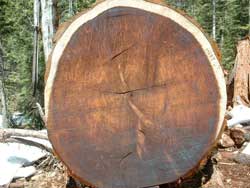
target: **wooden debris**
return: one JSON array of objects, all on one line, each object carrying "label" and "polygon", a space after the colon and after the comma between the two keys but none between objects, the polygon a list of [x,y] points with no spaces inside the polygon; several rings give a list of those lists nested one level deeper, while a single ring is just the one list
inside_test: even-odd
[{"label": "wooden debris", "polygon": [[13,182],[9,184],[8,188],[25,188],[24,182]]},{"label": "wooden debris", "polygon": [[8,128],[6,129],[0,129],[0,141],[3,141],[13,136],[27,137],[31,137],[43,139],[48,140],[48,136],[46,131],[37,131],[33,130],[19,129],[12,129]]},{"label": "wooden debris", "polygon": [[45,150],[51,153],[53,153],[53,149],[52,148],[50,143],[48,147],[48,143],[40,142],[40,140],[35,140],[31,138],[27,139],[26,138],[28,137],[15,137],[11,138],[13,137],[6,139],[5,138],[4,142],[13,143],[18,143],[37,147],[43,150]]},{"label": "wooden debris", "polygon": [[222,151],[220,152],[221,156],[220,161],[222,158],[227,159],[231,161],[233,161],[234,157],[235,159],[236,154],[231,151]]},{"label": "wooden debris", "polygon": [[233,147],[235,145],[234,141],[230,138],[231,137],[226,134],[224,133],[223,132],[222,137],[219,141],[218,144],[219,146],[224,148]]},{"label": "wooden debris", "polygon": [[241,128],[234,128],[230,129],[230,137],[234,140],[235,144],[239,147],[241,147],[245,141],[249,141],[250,137],[250,132]]},{"label": "wooden debris", "polygon": [[39,103],[36,103],[36,104],[39,114],[45,124],[46,118],[45,120],[45,115],[41,106]]},{"label": "wooden debris", "polygon": [[40,131],[33,130],[19,129],[13,129],[7,128],[9,129],[0,129],[0,142],[19,143],[32,146],[38,147],[43,150],[45,150],[51,153],[53,152],[53,150],[51,144],[48,139],[47,132],[46,130]]},{"label": "wooden debris", "polygon": [[223,175],[222,174],[216,166],[214,166],[213,169],[213,173],[211,177],[211,178],[207,184],[202,187],[204,188],[225,188],[225,186],[222,179],[223,179]]}]

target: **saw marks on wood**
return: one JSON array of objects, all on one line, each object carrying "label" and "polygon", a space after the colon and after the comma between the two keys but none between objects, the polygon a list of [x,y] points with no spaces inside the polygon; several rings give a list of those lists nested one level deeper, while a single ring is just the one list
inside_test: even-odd
[{"label": "saw marks on wood", "polygon": [[122,6],[117,6],[104,11],[80,26],[72,35],[58,61],[54,77],[53,84],[48,86],[50,94],[47,106],[47,124],[50,138],[56,152],[73,174],[81,180],[99,188],[135,188],[152,186],[174,181],[193,169],[206,154],[217,137],[217,133],[221,126],[221,108],[222,92],[209,58],[201,45],[192,34],[171,19],[160,15],[137,8]]}]

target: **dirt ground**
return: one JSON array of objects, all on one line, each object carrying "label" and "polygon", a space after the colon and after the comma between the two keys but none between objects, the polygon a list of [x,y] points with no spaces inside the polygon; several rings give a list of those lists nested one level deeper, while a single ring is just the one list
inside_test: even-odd
[{"label": "dirt ground", "polygon": [[230,152],[226,153],[219,152],[223,154],[221,159],[218,162],[218,168],[222,175],[222,179],[225,186],[225,188],[250,188],[250,165],[246,165],[237,163],[233,161],[229,156],[228,159],[225,155],[225,154],[229,154],[230,156]]},{"label": "dirt ground", "polygon": [[211,160],[209,160],[206,166],[198,172],[195,176],[191,178],[186,180],[187,182],[186,184],[185,182],[179,187],[188,188],[250,188],[250,165],[246,165],[237,163],[231,158],[232,154],[232,152],[219,151],[216,155],[213,156]]}]

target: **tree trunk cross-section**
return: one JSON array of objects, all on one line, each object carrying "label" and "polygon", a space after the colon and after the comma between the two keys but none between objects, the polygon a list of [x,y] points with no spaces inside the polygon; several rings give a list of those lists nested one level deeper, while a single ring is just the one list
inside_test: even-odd
[{"label": "tree trunk cross-section", "polygon": [[226,102],[226,94],[223,74],[213,48],[201,30],[192,22],[184,16],[169,8],[164,6],[140,0],[108,0],[99,4],[89,11],[74,20],[59,39],[51,55],[50,68],[45,90],[46,120],[50,139],[57,154],[68,167],[72,174],[82,182],[100,188],[138,188],[152,186],[174,181],[186,174],[196,167],[213,145],[221,130],[224,117]]}]

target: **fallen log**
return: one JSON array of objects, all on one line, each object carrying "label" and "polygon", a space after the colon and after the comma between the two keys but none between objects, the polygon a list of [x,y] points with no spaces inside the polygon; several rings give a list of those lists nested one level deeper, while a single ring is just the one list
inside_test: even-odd
[{"label": "fallen log", "polygon": [[28,139],[16,137],[12,138],[12,137],[4,140],[5,143],[18,143],[27,145],[32,146],[34,146],[40,148],[40,149],[48,151],[48,152],[53,153],[53,151],[52,147],[48,146],[48,144],[41,143],[38,141],[32,139]]},{"label": "fallen log", "polygon": [[100,188],[129,188],[153,186],[175,181],[194,170],[208,153],[215,143],[222,129],[226,106],[226,89],[223,73],[219,63],[218,51],[194,21],[178,12],[156,1],[128,0],[124,1],[116,0],[108,0],[98,4],[93,8],[79,15],[70,23],[59,29],[56,46],[50,56],[46,72],[45,107],[45,118],[50,140],[59,158],[66,164],[72,175],[85,184]]},{"label": "fallen log", "polygon": [[4,141],[4,140],[9,138],[13,136],[18,137],[32,137],[42,139],[48,140],[48,138],[47,131],[38,131],[34,130],[20,129],[14,129],[8,128],[6,129],[0,129],[0,141]]},{"label": "fallen log", "polygon": [[33,130],[17,129],[13,129],[7,128],[9,129],[0,129],[0,142],[11,143],[18,143],[37,147],[43,150],[45,150],[51,153],[53,153],[53,149],[49,141],[48,140],[47,132],[46,130],[40,131]]}]

